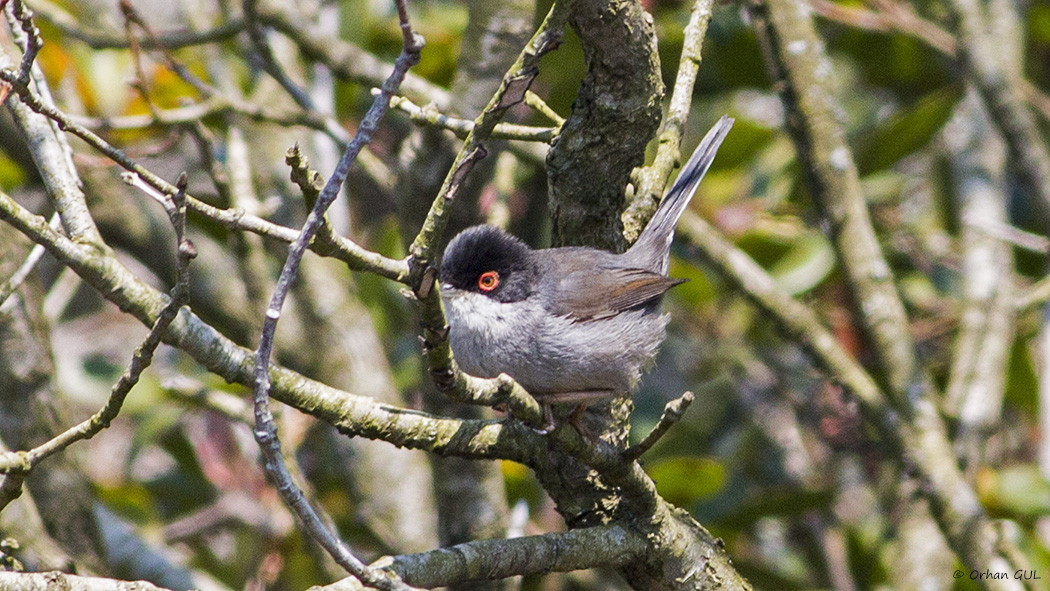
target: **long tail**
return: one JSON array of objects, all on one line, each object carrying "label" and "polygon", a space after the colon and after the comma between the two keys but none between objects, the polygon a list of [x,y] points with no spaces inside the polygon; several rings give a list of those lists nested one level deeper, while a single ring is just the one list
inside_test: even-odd
[{"label": "long tail", "polygon": [[707,133],[681,171],[674,184],[662,200],[656,212],[636,242],[626,253],[640,265],[666,275],[667,271],[670,246],[677,223],[710,166],[721,144],[735,121],[731,118],[723,116]]}]

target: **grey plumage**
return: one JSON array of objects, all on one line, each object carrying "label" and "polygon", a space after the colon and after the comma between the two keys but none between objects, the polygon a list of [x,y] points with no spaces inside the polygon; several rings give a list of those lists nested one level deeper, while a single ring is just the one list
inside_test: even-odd
[{"label": "grey plumage", "polygon": [[667,277],[669,252],[675,226],[734,121],[724,116],[705,136],[635,244],[621,255],[584,247],[570,247],[533,250],[518,239],[492,226],[479,226],[462,231],[447,247],[441,269],[441,290],[450,327],[450,342],[455,356],[464,372],[483,377],[494,377],[502,371],[512,376],[530,393],[548,400],[577,400],[582,393],[605,395],[633,391],[643,371],[650,366],[665,335],[668,318],[658,310],[664,292],[682,281]]}]

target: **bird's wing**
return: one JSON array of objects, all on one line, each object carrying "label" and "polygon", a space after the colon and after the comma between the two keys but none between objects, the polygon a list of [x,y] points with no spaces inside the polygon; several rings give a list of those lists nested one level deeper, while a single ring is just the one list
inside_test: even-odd
[{"label": "bird's wing", "polygon": [[[610,317],[625,311],[645,305],[656,300],[672,287],[685,281],[680,279],[672,279],[660,274],[636,268],[596,266],[590,268],[576,269],[561,276],[548,300],[547,310],[556,315],[569,317],[577,321],[587,321]],[[587,294],[602,294],[598,298]]]}]

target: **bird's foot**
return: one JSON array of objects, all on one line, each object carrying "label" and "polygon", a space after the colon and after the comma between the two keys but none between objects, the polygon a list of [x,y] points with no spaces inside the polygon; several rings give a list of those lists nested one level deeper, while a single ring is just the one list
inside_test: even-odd
[{"label": "bird's foot", "polygon": [[583,437],[592,443],[597,443],[597,436],[588,429],[583,423],[586,409],[594,403],[614,397],[616,393],[611,390],[595,390],[591,391],[582,391],[547,393],[535,396],[543,409],[544,424],[539,433],[548,435],[556,426],[552,409],[553,404],[576,403],[568,418],[568,423]]}]

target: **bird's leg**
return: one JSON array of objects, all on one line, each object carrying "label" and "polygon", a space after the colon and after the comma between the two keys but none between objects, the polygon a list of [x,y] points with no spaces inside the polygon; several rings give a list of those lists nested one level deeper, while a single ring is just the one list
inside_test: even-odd
[{"label": "bird's leg", "polygon": [[576,403],[575,407],[569,416],[568,422],[581,435],[593,443],[596,441],[596,436],[590,432],[582,422],[585,410],[596,402],[614,397],[617,392],[610,390],[594,390],[590,391],[579,391],[538,394],[537,399],[542,406],[545,420],[544,431],[548,432],[555,427],[551,408],[554,403]]},{"label": "bird's leg", "polygon": [[550,404],[567,403],[574,403],[583,404],[587,406],[601,400],[613,398],[617,393],[612,390],[592,390],[590,391],[579,391],[561,392],[537,394],[534,396],[542,403]]},{"label": "bird's leg", "polygon": [[582,420],[589,403],[579,403],[569,415],[568,422],[578,433],[589,441],[593,445],[597,443],[597,436],[583,424]]}]

